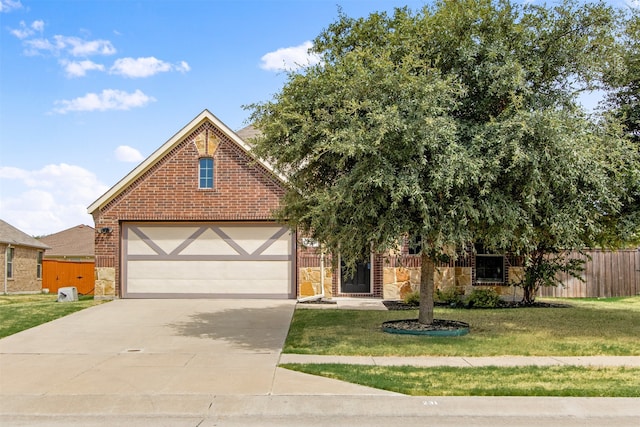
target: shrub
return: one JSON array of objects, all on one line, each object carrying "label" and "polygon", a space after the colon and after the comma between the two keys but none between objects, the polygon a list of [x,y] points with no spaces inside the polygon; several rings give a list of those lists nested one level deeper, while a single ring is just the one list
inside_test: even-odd
[{"label": "shrub", "polygon": [[494,289],[490,288],[488,289],[474,289],[469,295],[466,301],[467,307],[472,308],[472,307],[479,308],[495,308],[501,306],[501,299],[497,292]]},{"label": "shrub", "polygon": [[419,306],[420,300],[420,292],[418,291],[413,291],[407,294],[406,294],[403,300],[406,304],[414,306]]},{"label": "shrub", "polygon": [[436,291],[435,300],[440,303],[444,303],[453,306],[460,306],[463,302],[462,298],[464,294],[464,290],[460,288],[451,287],[444,290],[437,289]]}]

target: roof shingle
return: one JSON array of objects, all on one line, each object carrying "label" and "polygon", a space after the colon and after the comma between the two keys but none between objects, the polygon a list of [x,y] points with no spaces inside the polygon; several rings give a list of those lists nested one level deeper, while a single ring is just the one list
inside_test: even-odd
[{"label": "roof shingle", "polygon": [[69,257],[74,256],[94,256],[95,252],[94,249],[95,231],[93,227],[86,225],[80,225],[40,238],[40,241],[52,247],[47,251],[46,256],[65,256]]},{"label": "roof shingle", "polygon": [[12,245],[31,247],[41,249],[51,249],[48,245],[23,232],[4,221],[5,220],[0,219],[0,243]]}]

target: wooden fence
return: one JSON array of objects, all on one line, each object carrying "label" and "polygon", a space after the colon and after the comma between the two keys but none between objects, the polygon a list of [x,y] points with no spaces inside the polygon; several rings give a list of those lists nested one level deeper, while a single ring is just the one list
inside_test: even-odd
[{"label": "wooden fence", "polygon": [[561,279],[564,285],[563,287],[547,287],[540,290],[540,296],[557,297],[612,297],[640,295],[640,250],[631,250],[610,251],[600,250],[590,250],[585,252],[592,258],[590,259],[577,253],[572,254],[573,257],[586,259],[585,268],[582,274],[583,282],[566,274],[561,274]]},{"label": "wooden fence", "polygon": [[48,289],[50,293],[57,293],[60,287],[76,286],[79,294],[85,295],[94,293],[95,279],[94,267],[96,263],[92,262],[79,262],[71,261],[51,260],[45,259],[43,262],[43,272],[42,287]]}]

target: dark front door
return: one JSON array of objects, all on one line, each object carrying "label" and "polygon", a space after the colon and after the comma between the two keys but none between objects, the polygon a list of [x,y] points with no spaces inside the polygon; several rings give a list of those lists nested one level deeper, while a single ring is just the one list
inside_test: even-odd
[{"label": "dark front door", "polygon": [[370,293],[371,266],[371,262],[357,262],[355,273],[352,274],[345,268],[344,263],[341,263],[341,293]]}]

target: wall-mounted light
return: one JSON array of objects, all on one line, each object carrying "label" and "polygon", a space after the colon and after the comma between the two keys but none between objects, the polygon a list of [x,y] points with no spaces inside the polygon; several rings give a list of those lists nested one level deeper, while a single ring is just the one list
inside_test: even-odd
[{"label": "wall-mounted light", "polygon": [[98,230],[98,232],[101,234],[107,234],[112,232],[112,228],[110,227],[103,227]]}]

